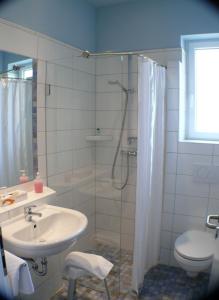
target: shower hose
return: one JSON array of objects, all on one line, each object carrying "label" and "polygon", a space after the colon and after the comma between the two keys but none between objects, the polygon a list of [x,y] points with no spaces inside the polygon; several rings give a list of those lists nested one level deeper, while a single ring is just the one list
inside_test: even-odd
[{"label": "shower hose", "polygon": [[115,189],[119,190],[123,190],[127,184],[128,183],[129,173],[129,155],[127,151],[126,156],[127,168],[126,177],[124,183],[120,186],[116,185],[115,180],[115,168],[119,153],[119,151],[121,144],[124,130],[126,115],[127,113],[128,97],[129,90],[125,90],[127,91],[124,91],[126,95],[125,101],[125,105],[122,122],[119,136],[119,140],[117,145],[116,150],[114,157],[112,168],[111,177],[112,181],[112,185]]}]

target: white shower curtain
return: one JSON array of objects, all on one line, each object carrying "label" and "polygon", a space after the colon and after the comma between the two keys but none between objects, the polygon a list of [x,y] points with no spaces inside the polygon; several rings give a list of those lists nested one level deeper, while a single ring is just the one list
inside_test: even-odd
[{"label": "white shower curtain", "polygon": [[20,170],[25,169],[28,175],[32,175],[33,171],[33,166],[32,123],[32,82],[20,80],[10,79],[6,82],[0,81],[0,155],[0,186],[11,186],[19,183]]},{"label": "white shower curtain", "polygon": [[165,68],[158,65],[149,58],[139,57],[138,92],[139,101],[138,102],[138,148],[137,171],[136,206],[135,229],[135,237],[134,254],[133,271],[132,288],[137,292],[142,285],[145,273],[153,266],[158,263],[160,246],[161,215],[162,209],[163,185],[164,144],[165,104]]}]

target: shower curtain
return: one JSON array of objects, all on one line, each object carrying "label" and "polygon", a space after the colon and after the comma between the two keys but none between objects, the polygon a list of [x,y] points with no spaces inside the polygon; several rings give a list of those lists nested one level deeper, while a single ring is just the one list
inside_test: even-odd
[{"label": "shower curtain", "polygon": [[13,79],[9,79],[6,81],[0,81],[0,159],[0,186],[12,186],[19,183],[20,170],[25,169],[28,175],[32,175],[33,171],[33,166],[32,123],[32,83],[27,81]]},{"label": "shower curtain", "polygon": [[165,68],[158,65],[149,58],[139,57],[138,66],[139,64],[138,85],[138,147],[137,170],[136,205],[135,228],[135,234],[134,257],[133,268],[132,287],[137,293],[142,285],[145,273],[153,266],[158,263],[160,246],[161,215],[162,211],[163,179],[164,149],[164,128],[165,120],[164,116],[165,106],[164,102],[165,98]]}]

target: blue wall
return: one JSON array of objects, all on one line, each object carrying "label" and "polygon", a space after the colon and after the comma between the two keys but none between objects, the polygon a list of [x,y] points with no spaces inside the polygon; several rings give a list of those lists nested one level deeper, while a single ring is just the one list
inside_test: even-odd
[{"label": "blue wall", "polygon": [[94,50],[95,48],[95,34],[96,12],[94,7],[84,0],[10,0],[0,1],[0,17],[45,34],[61,41],[83,49]]},{"label": "blue wall", "polygon": [[180,35],[185,34],[208,33],[219,32],[219,11],[208,3],[208,1],[196,0],[137,0],[133,2],[117,5],[102,7],[97,10],[97,51],[110,50],[120,51],[123,50],[135,50],[152,49],[180,47]]},{"label": "blue wall", "polygon": [[207,0],[137,0],[121,4],[101,7],[96,9],[85,0],[6,0],[0,3],[0,17],[48,35],[59,40],[80,48],[84,49],[101,51],[106,50],[135,50],[180,47],[180,35],[185,34],[206,33],[219,32],[219,11],[207,4]]}]

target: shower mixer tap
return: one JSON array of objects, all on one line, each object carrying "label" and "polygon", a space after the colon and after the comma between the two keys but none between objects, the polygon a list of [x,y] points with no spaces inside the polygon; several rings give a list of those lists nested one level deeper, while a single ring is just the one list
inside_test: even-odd
[{"label": "shower mixer tap", "polygon": [[129,146],[130,145],[134,142],[137,142],[137,137],[131,136],[130,136],[127,138],[128,142]]},{"label": "shower mixer tap", "polygon": [[124,154],[128,155],[130,157],[137,157],[137,151],[135,150],[121,150],[121,153]]}]

